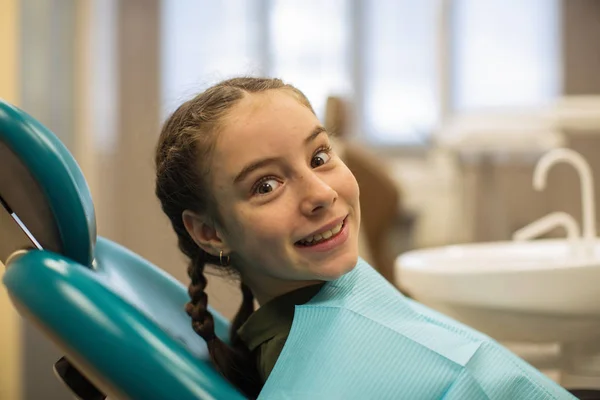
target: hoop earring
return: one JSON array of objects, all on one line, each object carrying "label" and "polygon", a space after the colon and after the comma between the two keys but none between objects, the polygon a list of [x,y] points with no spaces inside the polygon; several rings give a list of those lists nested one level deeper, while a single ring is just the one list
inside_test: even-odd
[{"label": "hoop earring", "polygon": [[226,255],[224,259],[223,255],[223,251],[221,249],[219,256],[219,258],[221,266],[229,266],[230,262],[230,258],[229,255]]}]

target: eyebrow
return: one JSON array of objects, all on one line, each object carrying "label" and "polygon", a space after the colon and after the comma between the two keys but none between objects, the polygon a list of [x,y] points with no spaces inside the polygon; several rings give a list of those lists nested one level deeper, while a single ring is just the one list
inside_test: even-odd
[{"label": "eyebrow", "polygon": [[[234,183],[238,183],[246,179],[248,175],[254,171],[263,167],[267,165],[275,163],[280,160],[280,157],[272,157],[268,158],[262,159],[252,163],[243,168],[241,172],[234,178]],[[322,133],[326,133],[326,129],[322,126],[319,125],[314,128],[304,141],[304,144],[307,145],[312,142]]]},{"label": "eyebrow", "polygon": [[308,144],[316,139],[321,133],[326,132],[326,130],[322,125],[321,127],[320,125],[315,127],[309,136],[305,139],[304,143],[307,144]]}]

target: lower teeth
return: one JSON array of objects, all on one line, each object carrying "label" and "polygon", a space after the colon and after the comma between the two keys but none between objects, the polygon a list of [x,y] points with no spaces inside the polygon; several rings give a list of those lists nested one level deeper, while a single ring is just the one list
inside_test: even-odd
[{"label": "lower teeth", "polygon": [[312,246],[322,242],[323,240],[320,241],[307,243],[305,242],[306,243],[301,243],[305,246]]}]

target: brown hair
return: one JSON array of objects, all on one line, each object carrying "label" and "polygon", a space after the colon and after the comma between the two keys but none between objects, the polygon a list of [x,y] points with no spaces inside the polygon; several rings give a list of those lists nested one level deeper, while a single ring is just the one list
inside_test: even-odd
[{"label": "brown hair", "polygon": [[162,209],[169,218],[177,236],[179,249],[190,259],[188,274],[191,280],[189,287],[190,302],[186,306],[186,311],[191,318],[193,330],[205,340],[213,363],[223,376],[247,396],[257,397],[262,387],[255,361],[236,332],[254,311],[253,296],[249,288],[241,282],[243,301],[230,329],[230,346],[216,337],[213,318],[207,307],[207,296],[205,292],[207,281],[204,275],[205,264],[220,265],[219,258],[208,254],[199,247],[185,229],[182,214],[186,209],[201,214],[209,215],[216,221],[221,221],[216,204],[210,193],[210,167],[217,134],[226,116],[241,99],[250,94],[278,89],[287,91],[314,113],[310,103],[302,92],[278,79],[244,77],[226,80],[208,89],[180,106],[164,123],[156,150],[156,194],[160,201]]}]

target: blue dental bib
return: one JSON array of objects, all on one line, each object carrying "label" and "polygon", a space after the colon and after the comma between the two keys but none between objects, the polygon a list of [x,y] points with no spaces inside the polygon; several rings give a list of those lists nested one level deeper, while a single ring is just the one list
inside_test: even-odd
[{"label": "blue dental bib", "polygon": [[360,259],[354,270],[339,279],[328,283],[308,304],[296,306],[292,329],[282,352],[258,399],[447,399],[467,400],[490,399],[499,400],[574,399],[572,395],[534,368],[490,338],[403,296],[364,261]]}]

